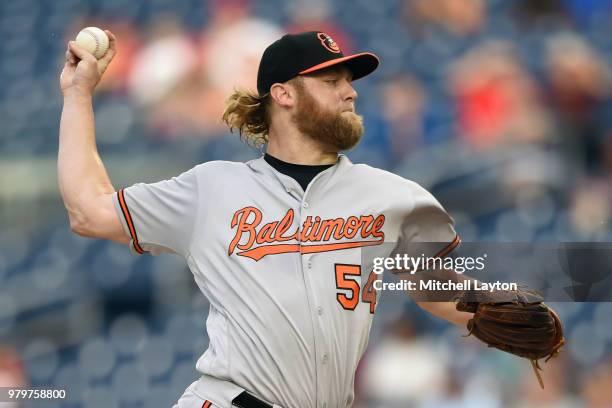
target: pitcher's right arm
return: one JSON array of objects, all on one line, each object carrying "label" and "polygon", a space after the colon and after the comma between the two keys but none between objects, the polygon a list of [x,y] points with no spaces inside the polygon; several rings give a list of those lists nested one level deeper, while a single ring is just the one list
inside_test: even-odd
[{"label": "pitcher's right arm", "polygon": [[109,48],[105,55],[99,60],[72,41],[68,45],[66,53],[66,62],[60,77],[60,84],[64,102],[60,123],[58,161],[58,178],[60,192],[68,214],[72,231],[83,236],[113,240],[120,243],[127,243],[131,240],[124,231],[113,203],[114,188],[98,153],[95,138],[95,129],[92,99],[95,87],[116,53],[116,37],[109,31],[105,31],[109,38]]}]

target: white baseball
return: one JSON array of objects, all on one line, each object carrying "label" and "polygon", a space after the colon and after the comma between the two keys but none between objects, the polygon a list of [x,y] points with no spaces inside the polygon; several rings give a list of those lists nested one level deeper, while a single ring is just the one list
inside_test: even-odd
[{"label": "white baseball", "polygon": [[106,52],[109,46],[109,39],[106,33],[101,29],[97,27],[86,27],[79,32],[75,40],[78,45],[92,54],[99,60]]}]

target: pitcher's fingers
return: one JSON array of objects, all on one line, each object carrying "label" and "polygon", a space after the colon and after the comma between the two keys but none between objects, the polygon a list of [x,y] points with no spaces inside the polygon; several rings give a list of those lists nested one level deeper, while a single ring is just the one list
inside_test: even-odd
[{"label": "pitcher's fingers", "polygon": [[66,58],[66,61],[70,64],[77,64],[78,62],[78,58],[68,49],[65,54]]},{"label": "pitcher's fingers", "polygon": [[104,31],[107,35],[109,38],[109,47],[113,45],[116,41],[116,36],[109,30],[104,30]]},{"label": "pitcher's fingers", "polygon": [[104,30],[104,31],[107,35],[109,39],[109,47],[108,49],[101,60],[108,64],[112,60],[116,53],[116,37],[112,32],[108,30]]},{"label": "pitcher's fingers", "polygon": [[78,59],[92,62],[96,63],[97,59],[90,53],[84,49],[78,46],[75,41],[70,41],[69,44],[69,48],[70,50]]}]

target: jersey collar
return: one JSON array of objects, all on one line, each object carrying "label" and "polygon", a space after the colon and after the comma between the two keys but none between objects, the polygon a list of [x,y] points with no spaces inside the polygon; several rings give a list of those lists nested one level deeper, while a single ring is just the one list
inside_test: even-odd
[{"label": "jersey collar", "polygon": [[[259,173],[266,178],[270,178],[281,184],[287,193],[289,193],[303,200],[305,193],[297,181],[291,177],[279,172],[267,163],[262,155],[261,157],[247,162],[246,165],[254,171],[254,172]],[[317,183],[321,182],[322,177],[326,179],[337,173],[344,171],[353,164],[345,154],[339,154],[336,164],[325,170],[314,178],[317,179]]]}]

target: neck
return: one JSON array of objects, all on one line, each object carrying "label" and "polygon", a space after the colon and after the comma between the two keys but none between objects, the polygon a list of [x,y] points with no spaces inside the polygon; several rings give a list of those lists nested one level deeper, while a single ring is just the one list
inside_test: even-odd
[{"label": "neck", "polygon": [[267,153],[282,161],[289,163],[305,165],[318,165],[333,164],[337,162],[338,158],[338,152],[327,149],[318,142],[313,140],[308,136],[301,133],[294,126],[288,126],[281,131],[273,126],[271,126],[268,139]]}]

